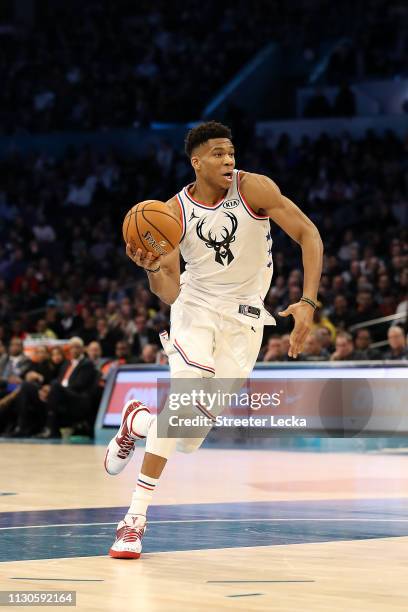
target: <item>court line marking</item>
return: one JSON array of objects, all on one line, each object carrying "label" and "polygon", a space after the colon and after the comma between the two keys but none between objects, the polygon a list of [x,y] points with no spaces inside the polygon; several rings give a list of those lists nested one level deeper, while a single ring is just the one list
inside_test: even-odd
[{"label": "court line marking", "polygon": [[12,577],[9,579],[16,580],[22,580],[43,581],[70,581],[91,582],[97,582],[104,581],[104,579],[77,579],[55,578],[50,578],[28,577]]},{"label": "court line marking", "polygon": [[250,583],[310,583],[317,582],[314,580],[211,580],[206,582],[209,583],[216,584],[243,583],[247,584]]},{"label": "court line marking", "polygon": [[[310,518],[282,518],[254,518],[232,519],[183,519],[147,521],[147,525],[158,524],[191,523],[209,523],[213,522],[220,523],[227,522],[229,523],[234,522],[238,523],[247,522],[327,522],[345,522],[402,523],[408,522],[408,518],[397,519],[389,518],[379,519],[381,518]],[[80,523],[51,524],[43,525],[27,525],[7,527],[0,527],[0,531],[4,530],[27,529],[35,529],[57,527],[101,526],[106,525],[115,525],[118,523],[116,522],[102,522]]]},{"label": "court line marking", "polygon": [[231,598],[245,597],[254,596],[260,596],[265,594],[263,593],[248,593],[244,594],[238,594],[226,595],[226,597]]}]

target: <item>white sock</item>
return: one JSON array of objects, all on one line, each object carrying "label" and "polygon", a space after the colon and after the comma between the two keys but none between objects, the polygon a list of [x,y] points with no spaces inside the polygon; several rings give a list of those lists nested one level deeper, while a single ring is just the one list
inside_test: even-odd
[{"label": "white sock", "polygon": [[140,473],[135,489],[132,495],[132,500],[127,515],[140,515],[146,517],[147,509],[151,502],[156,485],[159,479],[150,477]]},{"label": "white sock", "polygon": [[150,426],[153,421],[155,417],[150,412],[146,406],[140,403],[140,408],[136,411],[129,415],[127,419],[127,426],[132,435],[136,436],[139,438],[145,438],[149,430]]}]

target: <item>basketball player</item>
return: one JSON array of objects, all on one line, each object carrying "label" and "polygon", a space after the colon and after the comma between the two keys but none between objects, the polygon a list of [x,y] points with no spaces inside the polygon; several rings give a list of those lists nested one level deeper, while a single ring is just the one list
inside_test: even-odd
[{"label": "basketball player", "polygon": [[[128,244],[126,254],[147,272],[151,291],[163,301],[172,305],[170,338],[163,337],[162,341],[169,360],[171,379],[234,378],[246,379],[252,371],[260,349],[264,324],[276,323],[263,307],[263,300],[270,286],[272,275],[272,241],[270,229],[270,219],[287,233],[302,249],[304,273],[303,298],[278,314],[294,317],[294,328],[290,336],[289,356],[296,358],[301,351],[306,338],[312,327],[322,266],[322,242],[315,226],[294,203],[282,194],[276,184],[268,177],[235,169],[235,155],[230,128],[212,121],[191,129],[186,136],[186,151],[195,172],[196,180],[167,202],[170,211],[181,220],[183,230],[179,247],[169,254],[156,259],[149,253],[144,257],[140,248],[134,253]],[[117,435],[111,440],[106,453],[105,470],[114,476],[122,471],[133,454],[136,441],[146,437],[146,450],[137,483],[128,512],[117,528],[116,539],[108,553],[114,558],[139,558],[142,547],[142,539],[146,526],[146,514],[159,478],[168,459],[174,451],[192,452],[200,446],[204,437],[179,439],[158,437],[156,417],[150,413],[148,407],[136,401],[129,401],[123,408],[121,425]],[[186,264],[186,269],[180,280],[180,252]]]}]

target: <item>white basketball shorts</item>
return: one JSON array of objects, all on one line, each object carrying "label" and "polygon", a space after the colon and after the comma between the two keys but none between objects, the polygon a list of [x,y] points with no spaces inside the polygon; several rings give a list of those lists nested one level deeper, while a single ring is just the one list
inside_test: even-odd
[{"label": "white basketball shorts", "polygon": [[173,304],[171,311],[171,320],[170,337],[161,336],[164,349],[168,356],[171,376],[190,370],[197,372],[201,377],[234,378],[247,378],[253,370],[261,346],[263,331],[263,326],[252,326],[250,319],[246,325],[227,315],[206,308],[196,304],[191,300],[186,298]]}]

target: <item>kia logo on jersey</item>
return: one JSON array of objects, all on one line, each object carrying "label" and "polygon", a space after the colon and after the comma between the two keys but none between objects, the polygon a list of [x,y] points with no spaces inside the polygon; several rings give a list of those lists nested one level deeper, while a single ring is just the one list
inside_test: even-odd
[{"label": "kia logo on jersey", "polygon": [[228,200],[230,201],[226,201],[223,205],[223,207],[228,209],[232,209],[238,206],[239,205],[239,201],[237,200]]}]

